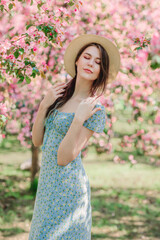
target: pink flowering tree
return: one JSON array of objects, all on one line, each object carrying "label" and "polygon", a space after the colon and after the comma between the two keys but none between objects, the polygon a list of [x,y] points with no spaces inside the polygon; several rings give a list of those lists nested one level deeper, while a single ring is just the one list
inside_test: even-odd
[{"label": "pink flowering tree", "polygon": [[47,90],[56,80],[58,72],[61,72],[62,67],[61,63],[64,50],[63,44],[66,42],[66,34],[65,30],[69,25],[77,10],[82,3],[79,1],[60,1],[58,5],[55,1],[28,1],[21,2],[17,1],[1,1],[0,5],[2,25],[7,27],[0,29],[0,50],[1,54],[0,61],[0,77],[1,81],[0,86],[1,89],[0,94],[1,103],[0,108],[0,122],[2,131],[1,134],[1,138],[5,138],[6,130],[14,131],[12,125],[16,120],[20,123],[17,128],[18,138],[23,146],[32,149],[32,177],[32,181],[38,169],[38,148],[35,148],[31,140],[31,131],[39,104]]},{"label": "pink flowering tree", "polygon": [[[160,44],[160,36],[157,25],[159,21],[158,14],[158,4],[154,1],[149,5],[150,1],[118,1],[111,3],[97,2],[93,5],[90,0],[87,4],[83,5],[76,17],[79,21],[82,20],[82,24],[78,26],[78,33],[94,33],[106,36],[116,43],[119,48],[121,56],[121,69],[117,76],[116,81],[111,84],[108,84],[108,87],[105,96],[101,98],[101,102],[106,106],[107,119],[105,132],[101,134],[101,139],[99,138],[99,134],[94,134],[95,138],[90,141],[90,145],[94,145],[99,152],[103,152],[110,153],[114,150],[110,140],[115,136],[115,132],[113,128],[120,115],[119,112],[123,114],[129,112],[130,115],[126,122],[131,126],[134,124],[138,125],[134,130],[123,137],[120,136],[122,140],[119,144],[121,151],[132,151],[134,147],[136,150],[136,154],[142,155],[143,154],[149,155],[156,152],[158,153],[160,147],[159,114],[160,99],[158,90],[160,86],[159,72]],[[128,160],[131,164],[135,164],[138,160],[134,159],[134,155],[129,155]],[[125,163],[126,161],[119,156],[115,156],[115,162]],[[149,158],[153,163],[153,157]]]},{"label": "pink flowering tree", "polygon": [[[159,150],[160,144],[160,133],[159,129],[160,119],[160,114],[159,109],[160,103],[158,90],[160,86],[159,71],[160,46],[158,8],[155,1],[144,0],[140,2],[136,0],[134,1],[120,1],[108,2],[100,1],[94,2],[90,0],[84,3],[77,1],[55,2],[57,1],[34,1],[22,2],[14,1],[13,6],[9,6],[5,1],[0,1],[3,6],[2,19],[2,24],[7,27],[0,30],[1,37],[0,46],[1,56],[0,60],[1,76],[1,93],[0,97],[2,104],[0,105],[1,113],[1,125],[5,126],[8,119],[16,119],[21,122],[18,134],[18,138],[24,146],[31,148],[31,130],[39,104],[47,90],[55,81],[61,79],[62,81],[66,79],[63,64],[63,57],[65,49],[68,44],[72,39],[80,34],[88,33],[99,34],[108,38],[118,46],[121,57],[121,67],[115,82],[109,84],[105,94],[101,99],[102,104],[106,107],[107,120],[105,129],[101,136],[95,133],[88,145],[94,145],[98,152],[103,152],[110,153],[114,150],[110,139],[115,136],[114,126],[118,120],[119,112],[128,115],[127,124],[131,126],[136,123],[136,127],[133,131],[121,136],[119,147],[123,152],[135,148],[138,154],[144,154],[148,155]],[[130,153],[128,160],[131,164],[135,164],[138,160]],[[127,159],[122,159],[120,155],[114,157],[114,162],[124,163]],[[10,12],[16,12],[14,18],[10,16]],[[84,157],[88,149],[86,145],[85,151],[82,152]],[[1,135],[5,138],[5,130]],[[150,162],[154,162],[152,156]],[[6,8],[7,13],[3,14],[5,10]],[[143,127],[146,122],[147,127]]]}]

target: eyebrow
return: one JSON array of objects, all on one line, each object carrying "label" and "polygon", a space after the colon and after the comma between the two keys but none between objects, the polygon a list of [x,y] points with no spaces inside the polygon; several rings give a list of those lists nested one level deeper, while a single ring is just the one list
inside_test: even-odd
[{"label": "eyebrow", "polygon": [[[91,54],[86,52],[83,54],[87,54],[91,56]],[[96,58],[101,59],[99,57]]]}]

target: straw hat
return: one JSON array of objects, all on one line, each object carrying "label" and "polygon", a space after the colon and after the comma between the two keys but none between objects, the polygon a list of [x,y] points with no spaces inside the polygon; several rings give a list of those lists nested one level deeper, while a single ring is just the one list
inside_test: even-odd
[{"label": "straw hat", "polygon": [[98,35],[92,34],[83,34],[72,40],[66,49],[64,56],[64,63],[65,69],[70,76],[73,77],[75,76],[75,60],[79,50],[80,50],[80,48],[89,43],[91,43],[93,42],[101,44],[107,52],[109,56],[110,63],[109,70],[109,76],[108,81],[109,83],[113,81],[115,79],[120,67],[120,55],[118,50],[116,46],[108,39],[104,37]]}]

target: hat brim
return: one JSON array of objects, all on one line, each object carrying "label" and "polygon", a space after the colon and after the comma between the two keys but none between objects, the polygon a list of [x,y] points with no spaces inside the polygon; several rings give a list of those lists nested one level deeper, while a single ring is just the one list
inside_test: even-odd
[{"label": "hat brim", "polygon": [[117,47],[108,39],[104,37],[98,35],[90,34],[83,34],[85,35],[80,35],[80,36],[72,40],[66,49],[64,56],[64,63],[65,69],[70,76],[73,77],[75,76],[75,60],[78,53],[81,48],[86,44],[93,42],[101,44],[107,52],[109,56],[109,75],[108,82],[112,82],[115,79],[120,67],[120,55]]}]

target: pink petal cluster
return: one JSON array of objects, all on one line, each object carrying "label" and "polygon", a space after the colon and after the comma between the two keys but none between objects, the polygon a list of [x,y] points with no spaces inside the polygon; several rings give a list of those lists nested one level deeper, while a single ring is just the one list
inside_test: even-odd
[{"label": "pink petal cluster", "polygon": [[[101,103],[106,107],[106,131],[100,135],[95,133],[93,137],[88,144],[94,146],[98,151],[102,151],[107,154],[113,152],[113,147],[111,140],[115,133],[114,127],[121,118],[126,118],[125,113],[129,112],[126,120],[126,124],[132,127],[136,124],[136,130],[126,134],[121,139],[120,146],[122,150],[128,150],[139,149],[147,153],[151,147],[158,152],[160,144],[160,137],[158,128],[154,124],[160,124],[159,101],[160,101],[156,94],[160,86],[159,69],[153,71],[148,60],[148,56],[154,57],[159,56],[160,46],[160,39],[158,29],[160,22],[158,7],[158,2],[145,0],[141,1],[137,0],[133,1],[114,1],[104,5],[104,1],[87,1],[83,5],[81,1],[73,1],[67,0],[63,2],[59,1],[45,1],[42,7],[37,12],[37,5],[39,1],[33,1],[32,6],[30,0],[22,2],[14,0],[13,9],[9,10],[9,1],[2,0],[0,4],[8,11],[1,16],[0,35],[0,51],[2,58],[0,64],[1,72],[3,79],[0,84],[0,103],[1,116],[12,121],[4,121],[9,130],[14,132],[11,122],[16,122],[20,127],[18,131],[18,138],[25,147],[31,147],[31,133],[33,124],[35,119],[39,104],[44,96],[55,81],[59,79],[64,80],[69,79],[64,68],[63,58],[66,47],[74,37],[86,33],[99,34],[111,40],[118,46],[121,57],[121,63],[120,70],[115,81],[108,84],[104,95],[101,99]],[[24,72],[32,81],[26,85],[27,79],[26,75],[22,84],[17,84],[18,78],[15,73],[18,68],[19,74]],[[53,27],[52,31],[49,31],[48,36],[41,30],[37,30],[40,25]],[[2,66],[6,60],[9,67],[13,66],[13,75],[6,71],[7,66]],[[40,74],[35,77],[30,76],[37,68]],[[129,160],[132,164],[136,163],[133,155],[129,155]],[[116,156],[114,162],[124,163],[125,161]],[[29,59],[36,67],[27,64],[25,59]],[[150,128],[142,129],[142,124],[149,125]],[[62,5],[72,3],[75,5],[65,7]],[[119,113],[116,105],[121,106],[121,112]],[[152,116],[146,115],[149,111],[153,112]],[[17,51],[23,48],[24,52],[20,51],[18,56]],[[26,27],[31,23],[32,24],[27,30]],[[58,37],[53,37],[56,32]],[[84,155],[88,152],[85,149]],[[138,46],[142,48],[137,50]],[[148,39],[151,39],[150,44]]]}]

